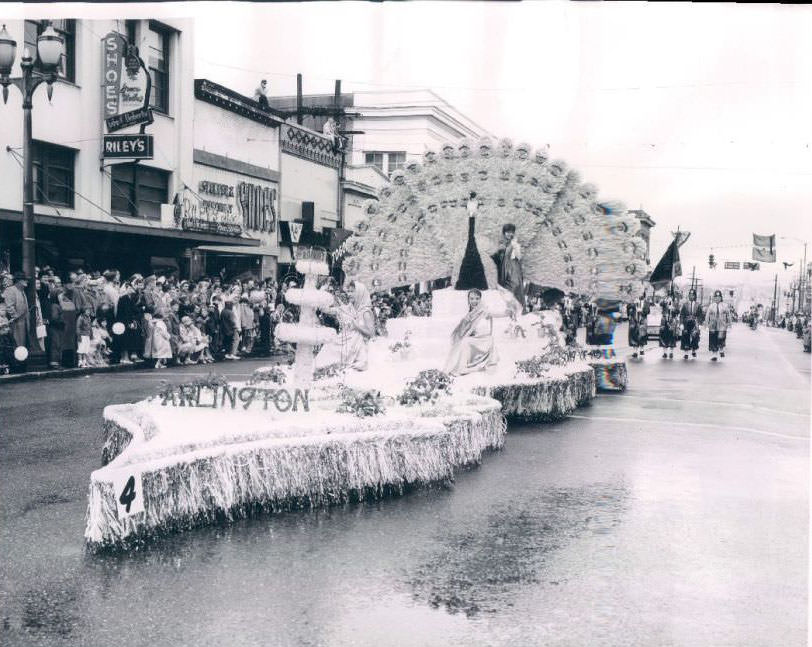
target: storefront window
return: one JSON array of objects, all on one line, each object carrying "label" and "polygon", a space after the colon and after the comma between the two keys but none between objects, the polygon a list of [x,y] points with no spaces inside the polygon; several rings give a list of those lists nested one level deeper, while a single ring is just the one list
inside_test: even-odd
[{"label": "storefront window", "polygon": [[153,109],[169,114],[169,92],[170,82],[169,75],[171,30],[157,22],[150,21],[143,48],[143,52],[152,80],[152,84],[150,104]]},{"label": "storefront window", "polygon": [[400,152],[392,152],[388,153],[388,172],[391,174],[395,170],[403,168],[405,166],[406,158],[406,153],[402,151]]},{"label": "storefront window", "polygon": [[161,205],[167,203],[169,176],[169,172],[145,166],[141,164],[119,164],[111,167],[112,186],[111,197],[111,210],[114,215],[152,219],[160,219]]},{"label": "storefront window", "polygon": [[33,151],[34,191],[34,201],[39,204],[46,204],[62,206],[72,208],[74,204],[74,167],[75,151],[70,149],[41,142],[34,142]]},{"label": "storefront window", "polygon": [[383,167],[384,157],[383,153],[377,152],[365,152],[365,164],[370,165],[376,166],[379,170],[383,171]]},{"label": "storefront window", "polygon": [[[36,21],[26,20],[24,30],[25,47],[29,49],[32,56],[37,57],[37,40],[40,34],[51,24],[56,32],[64,39],[63,53],[56,72],[61,79],[71,82],[75,82],[75,35],[76,21],[72,19],[62,19],[60,20],[42,20]],[[39,63],[38,58],[35,62],[35,69],[39,69]]]}]

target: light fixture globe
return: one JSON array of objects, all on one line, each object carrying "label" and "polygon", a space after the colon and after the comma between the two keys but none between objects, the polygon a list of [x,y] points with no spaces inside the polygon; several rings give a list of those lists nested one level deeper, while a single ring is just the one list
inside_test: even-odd
[{"label": "light fixture globe", "polygon": [[5,76],[9,75],[16,55],[17,42],[10,36],[4,23],[0,34],[0,76]]},{"label": "light fixture globe", "polygon": [[60,62],[63,51],[64,40],[53,28],[50,24],[38,38],[37,43],[38,56],[41,65],[45,71],[52,71]]}]

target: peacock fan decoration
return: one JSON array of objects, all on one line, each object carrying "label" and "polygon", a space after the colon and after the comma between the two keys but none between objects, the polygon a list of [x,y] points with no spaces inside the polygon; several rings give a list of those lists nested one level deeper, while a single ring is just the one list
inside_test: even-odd
[{"label": "peacock fan decoration", "polygon": [[515,146],[505,138],[495,146],[487,138],[475,143],[444,144],[441,154],[426,151],[422,165],[415,161],[391,174],[391,183],[380,190],[379,200],[365,203],[365,216],[347,243],[348,256],[343,265],[348,278],[361,281],[376,291],[450,276],[456,285],[469,236],[469,198],[475,192],[475,242],[483,261],[488,288],[497,285],[497,269],[491,257],[498,247],[504,223],[516,225],[516,240],[521,245],[524,279],[536,284],[609,301],[629,300],[641,295],[647,269],[644,240],[636,235],[640,223],[619,203],[598,203],[594,185],[582,183],[578,173],[559,160],[549,160],[545,149],[534,151],[526,143]]}]

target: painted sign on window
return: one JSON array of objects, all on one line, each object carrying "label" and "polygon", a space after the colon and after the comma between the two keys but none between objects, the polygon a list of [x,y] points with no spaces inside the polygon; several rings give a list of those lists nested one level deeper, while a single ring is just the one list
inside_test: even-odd
[{"label": "painted sign on window", "polygon": [[278,189],[274,186],[265,186],[247,182],[232,184],[207,180],[198,181],[197,192],[189,190],[184,191],[181,206],[177,209],[176,220],[179,227],[182,222],[206,222],[224,224],[232,235],[238,235],[242,231],[251,231],[271,233],[276,231]]},{"label": "painted sign on window", "polygon": [[243,227],[247,230],[265,232],[274,232],[276,228],[276,210],[275,205],[277,198],[277,189],[273,187],[263,186],[241,181],[237,187],[237,202],[242,218]]}]

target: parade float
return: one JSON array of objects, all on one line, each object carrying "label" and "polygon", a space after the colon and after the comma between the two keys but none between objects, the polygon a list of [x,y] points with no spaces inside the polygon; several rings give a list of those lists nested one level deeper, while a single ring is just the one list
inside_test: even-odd
[{"label": "parade float", "polygon": [[[358,342],[363,325],[358,307],[317,288],[317,277],[329,274],[324,255],[317,251],[299,256],[296,270],[304,276],[303,287],[289,289],[284,298],[299,309],[299,322],[278,325],[277,337],[296,346],[294,366],[262,368],[247,382],[232,382],[213,376],[178,385],[164,384],[156,396],[134,404],[110,405],[104,411],[102,467],[91,475],[85,539],[90,548],[121,547],[161,533],[264,512],[374,498],[452,479],[455,469],[479,462],[485,451],[502,447],[508,420],[545,421],[562,418],[595,397],[596,372],[585,349],[565,345],[555,313],[524,314],[502,280],[502,268],[494,261],[505,222],[513,225],[525,280],[612,303],[638,297],[645,243],[634,235],[637,223],[618,205],[597,204],[594,186],[582,184],[575,172],[526,146],[483,142],[445,146],[441,155],[426,153],[424,165],[413,163],[395,174],[346,244],[345,283],[368,301],[367,287],[375,291],[451,276],[454,287],[433,292],[432,316],[389,320],[388,336]],[[473,313],[490,327],[487,366],[469,372],[444,369],[452,339]],[[339,317],[339,332],[319,324],[316,313],[321,309]],[[337,349],[338,365],[318,367],[330,349]]]},{"label": "parade float", "polygon": [[[391,175],[391,184],[383,188],[379,199],[365,204],[365,217],[356,227],[356,234],[346,242],[347,257],[343,266],[348,278],[360,281],[377,291],[450,276],[453,287],[459,285],[471,239],[480,255],[487,285],[484,299],[495,315],[504,308],[499,289],[498,267],[492,260],[498,252],[502,230],[507,222],[515,227],[515,238],[522,251],[521,263],[525,282],[588,298],[598,309],[598,317],[605,318],[622,303],[632,301],[641,295],[646,271],[645,242],[636,235],[640,223],[618,202],[598,202],[596,187],[585,182],[561,160],[550,160],[545,149],[533,151],[528,145],[502,140],[496,146],[488,140],[445,145],[439,154],[429,150],[421,163],[411,162]],[[554,340],[548,328],[544,334],[527,334],[534,322],[531,315],[517,318],[516,325],[501,324],[497,345],[511,361],[502,360],[497,370],[503,379],[495,392],[514,396],[503,401],[507,415],[520,410],[524,419],[544,419],[572,410],[570,393],[582,394],[587,390],[583,376],[577,376],[577,362],[588,361],[600,390],[625,390],[628,380],[625,362],[614,354],[611,340],[583,351],[576,361],[562,363],[570,370],[571,389],[560,388],[560,365],[532,388],[539,391],[545,383],[555,384],[559,396],[537,398],[538,407],[514,406],[519,394],[515,380],[524,378],[510,374],[516,361],[535,356]],[[415,338],[427,339],[416,332],[425,324],[440,347],[466,310],[465,295],[453,288],[433,292],[432,323],[390,321],[390,337],[413,331]],[[496,375],[479,376],[485,389],[495,386]]]},{"label": "parade float", "polygon": [[314,315],[328,293],[313,288],[315,276],[328,274],[324,259],[308,258],[297,261],[297,270],[305,275],[304,287],[287,290],[286,299],[300,307],[300,322],[279,331],[284,340],[297,343],[297,358],[292,367],[259,369],[247,382],[231,382],[213,375],[180,385],[163,384],[156,395],[139,403],[107,406],[104,411],[102,467],[91,475],[85,539],[89,549],[124,548],[156,535],[215,522],[225,522],[256,513],[382,497],[415,487],[451,481],[455,469],[478,463],[484,451],[502,446],[507,425],[499,402],[485,396],[452,390],[450,381],[438,371],[424,371],[393,396],[350,388],[334,378],[314,383],[313,347],[331,342],[336,332],[319,324]]}]

